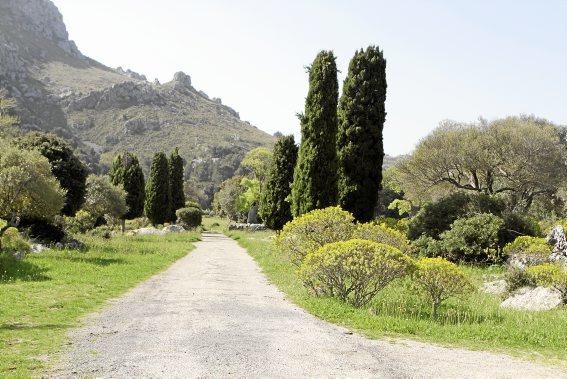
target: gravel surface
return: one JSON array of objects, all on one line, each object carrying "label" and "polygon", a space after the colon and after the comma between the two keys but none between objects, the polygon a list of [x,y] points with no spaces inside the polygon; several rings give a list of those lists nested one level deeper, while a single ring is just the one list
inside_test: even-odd
[{"label": "gravel surface", "polygon": [[555,369],[519,360],[503,355],[449,348],[405,340],[388,341],[370,340],[315,318],[286,300],[281,292],[268,282],[250,256],[233,241],[221,235],[205,234],[195,250],[165,271],[140,285],[99,312],[88,317],[84,327],[72,332],[70,345],[61,365],[47,376],[53,377],[174,378],[201,377],[265,377],[276,378],[299,377],[473,377],[484,378],[567,377],[566,373]]}]

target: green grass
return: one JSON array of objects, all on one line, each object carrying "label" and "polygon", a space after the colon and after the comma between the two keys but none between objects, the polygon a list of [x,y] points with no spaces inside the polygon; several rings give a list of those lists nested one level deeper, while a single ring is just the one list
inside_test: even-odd
[{"label": "green grass", "polygon": [[198,233],[169,234],[165,236],[119,237],[108,240],[90,237],[81,238],[90,246],[87,252],[69,251],[51,251],[29,256],[17,263],[3,255],[0,261],[0,377],[24,377],[37,376],[57,360],[57,354],[65,343],[67,330],[80,324],[81,317],[101,307],[109,299],[120,295],[130,288],[166,268],[193,248],[193,242],[198,240]]},{"label": "green grass", "polygon": [[203,231],[211,232],[216,233],[225,233],[228,231],[228,227],[229,221],[225,218],[218,217],[204,216],[202,222],[202,227]]},{"label": "green grass", "polygon": [[[367,307],[357,309],[330,298],[319,298],[311,296],[303,286],[297,276],[295,267],[282,255],[275,252],[273,246],[273,232],[250,233],[241,231],[228,234],[238,241],[258,263],[271,282],[280,288],[291,301],[318,317],[360,332],[370,338],[391,337],[401,337],[479,350],[502,352],[534,360],[544,361],[567,367],[567,312],[565,308],[544,312],[527,312],[499,309],[500,297],[479,292],[462,299],[452,299],[443,304],[439,319],[431,320],[430,306],[424,298],[415,291],[408,279],[394,282],[377,296]],[[485,280],[503,276],[503,269],[499,267],[481,268],[465,267],[466,272],[478,286]]]}]

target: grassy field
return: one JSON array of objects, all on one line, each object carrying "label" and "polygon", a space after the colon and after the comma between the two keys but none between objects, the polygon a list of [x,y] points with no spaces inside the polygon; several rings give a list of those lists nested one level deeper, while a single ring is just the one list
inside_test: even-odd
[{"label": "grassy field", "polygon": [[[539,360],[567,367],[567,312],[566,308],[545,312],[524,312],[499,309],[500,300],[497,296],[480,293],[476,293],[463,299],[451,299],[443,306],[438,320],[430,320],[430,306],[412,287],[408,280],[402,280],[394,283],[379,294],[368,307],[357,309],[330,298],[318,298],[310,296],[298,279],[293,265],[283,256],[273,250],[273,232],[250,233],[238,231],[228,233],[248,250],[270,280],[282,290],[290,300],[320,318],[360,332],[372,338],[387,337],[402,337],[480,350],[503,352],[529,359]],[[484,269],[465,267],[466,271],[479,286],[486,279],[503,275],[503,268],[493,267]]]},{"label": "grassy field", "polygon": [[70,251],[51,251],[29,256],[21,262],[15,262],[4,257],[0,261],[0,377],[21,377],[38,376],[41,370],[56,362],[58,352],[64,344],[66,331],[79,325],[81,317],[101,307],[108,299],[116,297],[143,280],[166,268],[193,248],[192,243],[200,238],[196,232],[163,236],[129,237],[117,237],[110,240],[88,237],[82,238],[90,248],[86,252]]}]

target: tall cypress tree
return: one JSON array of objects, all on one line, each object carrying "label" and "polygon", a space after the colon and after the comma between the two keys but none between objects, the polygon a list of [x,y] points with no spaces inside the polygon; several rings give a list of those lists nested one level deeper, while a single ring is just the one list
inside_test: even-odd
[{"label": "tall cypress tree", "polygon": [[125,216],[125,219],[133,219],[142,216],[144,211],[145,191],[145,180],[143,172],[140,166],[138,158],[132,153],[126,152],[123,154],[119,154],[113,162],[110,173],[111,182],[115,185],[121,185],[126,192],[126,203],[128,207],[128,211]]},{"label": "tall cypress tree", "polygon": [[152,162],[150,176],[146,184],[145,214],[153,225],[163,224],[170,218],[171,210],[171,193],[169,183],[169,167],[166,155],[162,152],[155,154]]},{"label": "tall cypress tree", "polygon": [[298,148],[295,143],[293,135],[279,137],[274,147],[271,167],[269,172],[267,181],[262,198],[260,210],[260,214],[267,227],[274,230],[281,230],[286,223],[292,219],[290,199],[294,170],[297,159]]},{"label": "tall cypress tree", "polygon": [[292,188],[292,212],[295,217],[315,209],[323,208],[337,204],[337,160],[336,147],[338,88],[336,59],[332,51],[321,51],[308,69],[309,77],[309,89],[306,101],[304,114],[300,115],[302,139],[299,149],[297,165],[294,174],[294,180]]},{"label": "tall cypress tree", "polygon": [[171,194],[171,212],[169,221],[175,221],[176,217],[175,212],[179,209],[185,207],[185,197],[183,185],[184,171],[184,166],[183,159],[179,156],[178,149],[176,147],[170,156],[169,161],[169,171]]},{"label": "tall cypress tree", "polygon": [[386,61],[383,56],[383,52],[376,46],[371,46],[364,50],[357,51],[349,64],[348,74],[344,82],[342,95],[339,106],[339,129],[337,137],[337,145],[339,164],[339,205],[344,209],[351,212],[358,221],[365,222],[373,218],[379,190],[381,186],[384,151],[383,146],[383,128],[386,116],[385,107],[387,85],[386,80]]}]

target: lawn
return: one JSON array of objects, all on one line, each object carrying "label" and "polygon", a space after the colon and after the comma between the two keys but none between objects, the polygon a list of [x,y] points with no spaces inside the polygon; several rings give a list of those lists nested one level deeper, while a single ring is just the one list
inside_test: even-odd
[{"label": "lawn", "polygon": [[[529,359],[547,362],[567,367],[567,312],[565,308],[544,312],[524,312],[499,309],[500,298],[479,292],[462,299],[452,299],[442,306],[440,317],[433,321],[430,316],[430,306],[415,290],[409,280],[400,280],[393,283],[378,295],[369,306],[357,309],[329,298],[317,298],[310,295],[298,279],[295,267],[283,256],[275,252],[273,246],[273,232],[252,233],[231,231],[229,235],[240,243],[256,261],[270,280],[286,294],[288,299],[319,318],[350,328],[372,338],[389,337],[402,337],[479,350],[502,352]],[[501,276],[504,270],[499,267],[480,268],[464,267],[477,286],[487,279]]]},{"label": "lawn", "polygon": [[86,252],[70,251],[52,251],[30,255],[19,263],[5,257],[0,258],[0,377],[20,377],[39,376],[42,370],[56,362],[57,354],[65,343],[67,330],[80,325],[81,317],[100,308],[107,300],[118,296],[142,281],[163,270],[190,251],[199,237],[197,232],[162,236],[128,237],[116,237],[110,240],[91,237],[82,238],[89,247]]}]

